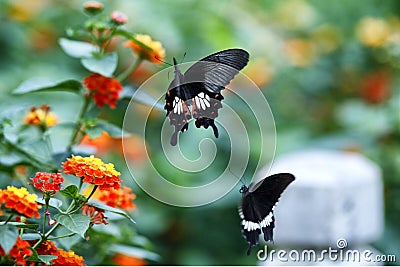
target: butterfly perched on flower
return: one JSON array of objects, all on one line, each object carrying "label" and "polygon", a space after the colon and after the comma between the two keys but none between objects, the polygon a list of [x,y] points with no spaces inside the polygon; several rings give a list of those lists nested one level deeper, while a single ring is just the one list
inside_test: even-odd
[{"label": "butterfly perched on flower", "polygon": [[[175,57],[174,60],[175,76],[168,88],[165,98],[166,103],[164,107],[170,120],[170,124],[174,126],[174,131],[170,142],[174,147],[177,143],[177,137],[179,132],[183,132],[187,130],[189,121],[193,118],[197,128],[203,127],[206,128],[211,127],[216,138],[218,138],[218,129],[215,124],[214,120],[218,115],[218,109],[222,108],[221,102],[224,98],[221,93],[239,71],[247,65],[249,58],[249,54],[245,50],[239,49],[228,49],[210,55],[200,60],[194,64],[183,74],[179,69]],[[191,106],[191,111],[188,107]]]},{"label": "butterfly perched on flower", "polygon": [[254,184],[252,183],[248,188],[245,184],[240,188],[240,193],[242,193],[242,199],[239,208],[239,213],[241,220],[242,233],[244,237],[249,245],[246,255],[250,255],[252,247],[257,245],[259,242],[259,236],[262,232],[266,242],[270,241],[273,242],[273,231],[275,224],[275,220],[273,211],[278,201],[280,196],[290,183],[294,181],[295,177],[289,173],[280,173],[269,176]]}]

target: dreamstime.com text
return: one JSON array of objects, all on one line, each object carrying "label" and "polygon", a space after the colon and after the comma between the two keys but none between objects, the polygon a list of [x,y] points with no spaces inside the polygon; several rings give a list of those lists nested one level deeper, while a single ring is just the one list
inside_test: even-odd
[{"label": "dreamstime.com text", "polygon": [[269,250],[266,244],[263,249],[262,249],[257,252],[257,257],[259,261],[282,262],[321,262],[328,260],[335,262],[351,262],[355,263],[366,262],[371,262],[392,263],[396,262],[396,256],[392,254],[386,255],[376,254],[372,251],[367,249],[362,251],[354,249],[346,249],[347,245],[347,241],[344,239],[339,239],[337,242],[337,248],[329,247],[320,251],[312,250],[314,249],[296,250]]}]

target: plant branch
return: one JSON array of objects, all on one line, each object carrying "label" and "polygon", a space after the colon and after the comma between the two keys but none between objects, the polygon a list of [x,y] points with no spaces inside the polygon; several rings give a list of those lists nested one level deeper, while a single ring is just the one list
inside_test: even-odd
[{"label": "plant branch", "polygon": [[117,78],[121,83],[124,80],[132,73],[137,69],[143,60],[141,57],[138,57],[133,63],[133,64],[120,74],[117,77]]}]

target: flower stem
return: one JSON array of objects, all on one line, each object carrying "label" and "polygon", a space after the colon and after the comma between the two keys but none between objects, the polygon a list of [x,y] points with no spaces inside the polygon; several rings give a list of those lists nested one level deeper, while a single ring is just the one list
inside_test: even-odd
[{"label": "flower stem", "polygon": [[87,196],[86,201],[79,205],[78,208],[75,209],[71,212],[69,213],[73,213],[77,211],[83,207],[86,203],[88,203],[89,200],[93,195],[97,189],[98,187],[98,185],[95,185],[92,190],[88,197]]},{"label": "flower stem", "polygon": [[71,151],[72,147],[74,144],[79,133],[80,133],[82,126],[82,120],[89,106],[90,102],[90,97],[85,97],[84,102],[80,111],[75,129],[73,133],[69,143],[67,147],[67,151]]},{"label": "flower stem", "polygon": [[132,73],[137,69],[143,60],[141,57],[138,57],[133,63],[133,64],[120,74],[117,77],[117,78],[121,83],[124,80]]},{"label": "flower stem", "polygon": [[11,220],[13,216],[14,215],[10,215],[5,222],[4,225],[8,223],[10,220],[11,222]]},{"label": "flower stem", "polygon": [[76,234],[77,233],[71,233],[61,236],[59,236],[51,238],[46,239],[48,240],[54,240],[63,238],[70,237]]}]

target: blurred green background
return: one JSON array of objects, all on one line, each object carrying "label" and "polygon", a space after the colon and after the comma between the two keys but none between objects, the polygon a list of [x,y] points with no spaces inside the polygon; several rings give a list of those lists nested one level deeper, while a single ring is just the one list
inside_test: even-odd
[{"label": "blurred green background", "polygon": [[[245,48],[250,54],[250,62],[244,71],[260,88],[270,104],[275,120],[277,132],[277,154],[312,146],[360,152],[382,166],[385,189],[385,232],[381,239],[372,245],[387,254],[397,253],[400,246],[400,142],[400,93],[399,89],[400,45],[400,2],[395,0],[379,1],[375,0],[353,1],[260,0],[252,1],[139,0],[125,1],[103,1],[107,10],[121,10],[130,18],[125,28],[137,33],[144,33],[161,42],[166,50],[166,62],[172,62],[173,55],[180,60],[186,51],[185,61],[193,61],[219,50],[234,47]],[[18,122],[32,105],[49,104],[62,122],[73,120],[81,103],[74,95],[67,93],[39,93],[23,96],[13,96],[9,93],[26,79],[37,76],[81,79],[88,75],[78,61],[65,55],[57,43],[58,38],[65,36],[66,27],[77,25],[86,19],[82,11],[82,1],[40,0],[0,0],[0,113]],[[217,202],[199,208],[181,208],[165,205],[146,195],[132,180],[120,154],[113,152],[102,155],[105,160],[114,162],[137,195],[135,216],[138,232],[150,239],[161,258],[156,264],[233,265],[256,264],[256,257],[245,257],[246,244],[241,235],[237,206],[241,198],[237,188]],[[211,180],[224,168],[230,145],[220,144],[216,161],[212,168],[197,175],[199,180],[190,179],[194,184]],[[174,183],[185,184],[190,174],[175,173],[164,160],[156,158],[161,149],[150,144],[153,159]],[[128,82],[136,87],[157,71],[165,67],[145,62]],[[115,110],[104,109],[101,116],[121,126],[127,103],[121,101]],[[259,140],[252,144],[249,166],[246,170],[247,180],[251,179],[259,152]],[[62,147],[65,142],[64,132],[52,137],[55,147]],[[157,114],[151,124],[154,129],[164,121],[164,115]],[[1,187],[13,183],[6,174],[1,174]],[[170,81],[166,80],[156,91],[164,93]],[[140,161],[143,155],[131,145],[132,152]],[[129,63],[130,57],[121,57],[121,68]],[[151,131],[147,139],[159,138],[157,131]],[[249,134],[257,128],[250,122],[247,126]],[[21,112],[6,112],[17,107]],[[87,264],[98,264],[94,258]],[[121,55],[127,52],[121,49]]]}]

